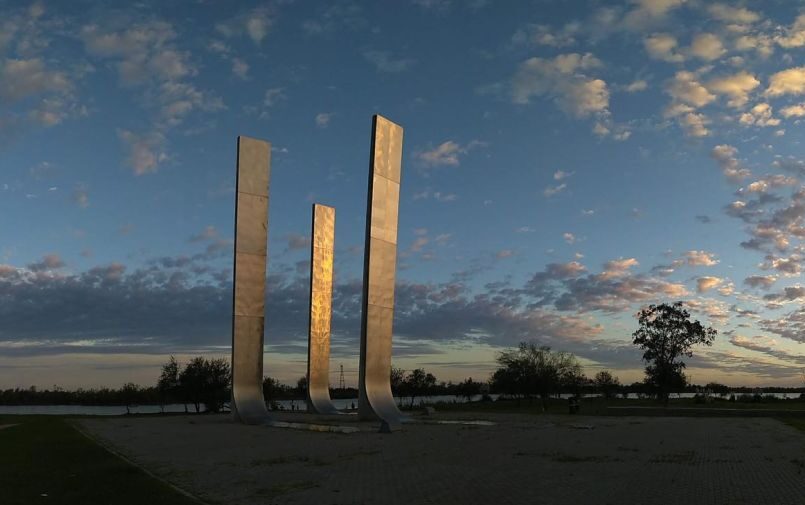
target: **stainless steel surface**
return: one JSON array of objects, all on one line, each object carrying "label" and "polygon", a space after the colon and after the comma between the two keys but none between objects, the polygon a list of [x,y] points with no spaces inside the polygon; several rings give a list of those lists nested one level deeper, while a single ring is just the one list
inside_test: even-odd
[{"label": "stainless steel surface", "polygon": [[373,118],[373,127],[371,147],[364,264],[359,382],[359,417],[364,420],[378,419],[387,424],[389,429],[398,429],[405,418],[396,406],[391,392],[390,379],[393,325],[399,195],[403,136],[403,129],[398,125],[376,114]]},{"label": "stainless steel surface", "polygon": [[269,182],[270,166],[270,144],[264,141],[240,136],[238,140],[235,226],[232,346],[232,398],[231,407],[235,419],[248,424],[265,424],[271,420],[262,393],[265,292]]},{"label": "stainless steel surface", "polygon": [[332,403],[329,394],[329,372],[333,277],[335,209],[324,205],[313,204],[310,273],[310,297],[308,359],[307,375],[308,379],[307,397],[309,411],[320,414],[336,414],[340,413]]}]

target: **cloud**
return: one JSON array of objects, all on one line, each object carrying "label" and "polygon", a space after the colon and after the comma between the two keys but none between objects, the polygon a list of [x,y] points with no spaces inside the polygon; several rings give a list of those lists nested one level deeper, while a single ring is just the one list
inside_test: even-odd
[{"label": "cloud", "polygon": [[531,24],[522,29],[517,30],[511,39],[514,44],[523,44],[527,43],[542,46],[554,47],[559,48],[573,45],[577,42],[575,37],[582,31],[582,25],[577,22],[571,22],[566,24],[561,28],[554,28],[547,25],[539,24]]},{"label": "cloud", "polygon": [[693,266],[714,266],[720,262],[715,258],[713,253],[699,250],[692,250],[685,253],[684,257],[688,265]]},{"label": "cloud", "polygon": [[688,71],[678,71],[666,87],[666,91],[676,103],[681,103],[695,108],[699,108],[705,106],[717,98],[708,89],[699,82],[696,74]]},{"label": "cloud", "polygon": [[731,145],[721,144],[714,147],[711,152],[711,157],[717,162],[725,177],[732,182],[737,182],[751,176],[751,172],[740,163],[737,158],[738,150]]},{"label": "cloud", "polygon": [[12,103],[28,97],[52,92],[63,93],[68,92],[71,88],[71,84],[66,75],[62,72],[47,69],[44,62],[40,58],[24,59],[18,59],[6,58],[0,68],[0,97],[3,101]]},{"label": "cloud", "polygon": [[89,205],[89,194],[87,188],[83,185],[78,185],[74,190],[72,196],[73,202],[77,205],[82,208],[87,208]]},{"label": "cloud", "polygon": [[552,294],[556,309],[563,311],[576,311],[580,313],[595,311],[614,313],[626,311],[636,303],[645,303],[667,298],[677,299],[688,294],[685,286],[642,275],[633,275],[620,265],[608,265],[606,270],[600,274],[593,274],[563,281],[563,290]]},{"label": "cloud", "polygon": [[746,71],[741,71],[735,74],[714,79],[708,82],[706,87],[709,91],[730,97],[727,105],[734,108],[743,108],[747,103],[751,92],[760,85],[760,81],[757,80],[755,76]]},{"label": "cloud", "polygon": [[207,225],[202,231],[197,234],[192,235],[187,241],[191,243],[203,242],[217,239],[219,236],[218,232],[215,226],[211,225]]},{"label": "cloud", "polygon": [[448,8],[451,4],[450,0],[411,0],[412,3],[424,9],[433,10],[444,10]]},{"label": "cloud", "polygon": [[776,174],[774,175],[769,175],[752,182],[745,187],[738,190],[738,194],[764,194],[774,189],[787,186],[795,186],[799,184],[798,179],[780,174]]},{"label": "cloud", "polygon": [[264,95],[263,101],[263,105],[269,108],[274,107],[278,103],[287,99],[287,97],[284,92],[284,88],[277,87],[267,89]]},{"label": "cloud", "polygon": [[577,241],[577,239],[574,234],[567,232],[566,231],[563,235],[563,240],[564,238],[565,242],[572,245],[573,244]]},{"label": "cloud", "polygon": [[544,196],[549,198],[564,191],[568,186],[564,183],[554,186],[547,186],[543,191]]},{"label": "cloud", "polygon": [[[194,256],[155,258],[133,272],[120,263],[95,267],[79,274],[38,275],[25,269],[0,268],[0,294],[5,302],[0,307],[0,353],[8,355],[7,343],[25,341],[28,345],[18,353],[90,352],[95,353],[196,353],[228,345],[231,320],[231,270],[215,268],[208,253],[200,253]],[[615,277],[588,273],[579,262],[548,265],[520,289],[497,282],[474,294],[460,282],[418,284],[399,280],[395,296],[395,336],[411,341],[476,342],[494,346],[509,346],[524,339],[536,339],[543,343],[592,353],[590,345],[609,347],[616,345],[595,339],[604,329],[583,313],[593,311],[622,312],[658,298],[683,296],[687,291],[680,285],[629,273],[634,259],[617,259],[605,268],[621,271]],[[279,266],[269,272],[267,291],[267,330],[273,346],[296,345],[307,333],[309,282],[307,271]],[[360,323],[361,281],[347,280],[334,285],[333,312],[333,345],[355,347]],[[215,234],[206,228],[200,235],[211,239]],[[498,256],[509,257],[514,252],[503,249]],[[85,341],[66,350],[66,342]],[[34,295],[40,302],[34,305],[27,303]]]},{"label": "cloud", "polygon": [[702,137],[707,136],[711,133],[706,127],[709,121],[705,115],[695,111],[715,100],[716,96],[698,81],[696,74],[686,71],[679,71],[666,85],[665,92],[672,97],[671,103],[666,109],[664,113],[666,117],[676,118],[687,135],[694,137]]},{"label": "cloud", "polygon": [[559,181],[567,178],[573,175],[573,172],[566,172],[561,170],[557,170],[559,171],[554,172],[553,177],[554,180]]},{"label": "cloud", "polygon": [[162,133],[155,131],[143,134],[139,134],[126,130],[118,130],[118,138],[127,145],[129,153],[126,162],[133,170],[135,175],[143,175],[157,172],[161,163],[167,160],[168,156],[165,151],[164,146],[166,139]]},{"label": "cloud", "polygon": [[717,277],[709,276],[700,277],[696,280],[697,284],[697,290],[699,293],[703,293],[722,284],[723,283],[723,279]]},{"label": "cloud", "polygon": [[304,250],[309,249],[310,245],[310,237],[308,236],[295,233],[290,233],[285,236],[287,243],[287,250],[295,251],[296,250]]},{"label": "cloud", "polygon": [[778,348],[778,344],[776,340],[768,337],[761,336],[757,336],[753,338],[746,337],[739,335],[735,335],[730,338],[731,344],[741,348],[763,353],[785,362],[801,366],[805,366],[805,356],[798,354],[793,354]]},{"label": "cloud", "polygon": [[630,30],[641,31],[653,26],[663,21],[670,12],[686,3],[686,0],[630,0],[635,7],[627,13],[623,19],[623,26]]},{"label": "cloud", "polygon": [[410,69],[417,61],[411,58],[394,58],[391,53],[387,51],[370,50],[363,53],[364,58],[369,62],[374,65],[377,71],[383,73],[399,73]]},{"label": "cloud", "polygon": [[121,82],[128,85],[141,84],[150,79],[165,80],[174,80],[197,73],[196,69],[189,61],[189,54],[178,50],[173,43],[177,36],[170,23],[156,20],[147,22],[133,23],[118,30],[109,25],[89,24],[82,27],[79,35],[88,53],[94,56],[116,60],[116,66]]},{"label": "cloud", "polygon": [[354,3],[337,3],[324,6],[315,18],[311,18],[302,22],[302,29],[309,36],[318,36],[327,35],[338,32],[345,28],[352,30],[356,30],[363,27],[367,24],[367,20],[363,16],[361,5]]},{"label": "cloud", "polygon": [[248,64],[244,61],[239,58],[232,58],[232,70],[233,74],[242,80],[248,80],[248,73],[250,68]]},{"label": "cloud", "polygon": [[744,126],[757,126],[766,127],[777,126],[781,123],[779,119],[772,117],[773,111],[771,106],[766,103],[760,103],[755,105],[752,109],[742,114],[739,119],[739,123]]},{"label": "cloud", "polygon": [[763,296],[764,300],[780,302],[793,302],[805,297],[805,287],[797,285],[795,286],[790,286],[783,288],[783,291],[778,293],[771,293]]},{"label": "cloud", "polygon": [[421,164],[427,167],[452,166],[460,166],[460,157],[479,147],[484,147],[487,145],[485,142],[474,140],[465,145],[462,145],[452,140],[448,140],[433,148],[417,151],[414,156]]},{"label": "cloud", "polygon": [[764,93],[768,96],[775,97],[785,95],[798,95],[805,94],[805,66],[791,68],[778,72],[772,75],[769,80],[769,84]]},{"label": "cloud", "polygon": [[645,90],[648,88],[648,84],[645,80],[639,79],[629,84],[623,88],[625,92],[631,93],[640,92]]},{"label": "cloud", "polygon": [[666,33],[656,33],[644,39],[644,46],[649,56],[653,59],[669,62],[683,62],[685,59],[684,55],[677,51],[678,47],[678,43],[675,37]]},{"label": "cloud", "polygon": [[78,33],[88,54],[97,58],[111,62],[117,70],[120,82],[125,88],[137,90],[140,94],[139,99],[151,113],[152,126],[143,133],[135,133],[125,128],[118,129],[118,136],[126,145],[129,151],[127,162],[137,175],[158,171],[160,164],[168,158],[165,148],[169,131],[181,124],[194,112],[212,112],[226,109],[221,99],[196,87],[190,80],[198,71],[190,52],[181,50],[177,45],[178,37],[171,24],[160,20],[139,20],[126,17],[118,17],[84,25]]},{"label": "cloud", "polygon": [[788,49],[801,47],[805,45],[805,14],[800,14],[795,19],[791,26],[783,28],[781,33],[777,34],[774,38],[775,42],[782,47]]},{"label": "cloud", "polygon": [[713,18],[723,22],[744,25],[755,23],[761,19],[760,15],[744,7],[738,7],[723,3],[714,3],[707,6],[707,11]]},{"label": "cloud", "polygon": [[457,200],[459,196],[454,193],[445,193],[438,191],[434,191],[430,188],[426,188],[414,194],[413,196],[413,200],[433,199],[439,202],[444,203],[453,202]]},{"label": "cloud", "polygon": [[320,128],[325,128],[328,126],[333,115],[332,113],[320,113],[316,115],[315,120],[316,126]]},{"label": "cloud", "polygon": [[805,103],[798,104],[787,106],[780,109],[780,113],[783,117],[787,118],[796,117],[801,117],[805,116]]},{"label": "cloud", "polygon": [[801,259],[798,255],[794,255],[788,258],[784,257],[767,256],[767,260],[761,267],[765,269],[773,269],[783,273],[785,276],[798,276],[801,272],[801,267],[800,263]]},{"label": "cloud", "polygon": [[40,261],[28,265],[27,268],[33,272],[38,272],[56,270],[63,268],[66,264],[57,253],[45,255]]},{"label": "cloud", "polygon": [[748,277],[744,279],[744,284],[745,284],[753,288],[769,289],[776,281],[777,277],[773,275],[759,276],[761,275],[754,275]]},{"label": "cloud", "polygon": [[587,76],[585,72],[602,66],[601,62],[591,54],[568,53],[559,55],[552,59],[545,59],[537,57],[528,59],[521,64],[512,80],[512,99],[515,104],[527,104],[532,96],[548,96],[554,99],[555,103],[565,112],[577,117],[587,117],[593,114],[609,114],[609,92],[605,81]]},{"label": "cloud", "polygon": [[805,344],[805,310],[801,308],[789,313],[778,319],[764,319],[760,321],[760,327],[763,331],[776,334],[784,338],[797,342]]},{"label": "cloud", "polygon": [[690,53],[696,57],[708,61],[712,61],[721,57],[726,51],[721,41],[717,35],[710,33],[700,33],[695,36],[690,47]]},{"label": "cloud", "polygon": [[611,260],[605,263],[604,267],[604,271],[600,274],[602,278],[607,279],[618,277],[622,277],[628,274],[629,269],[638,266],[639,262],[634,258],[619,258],[621,259]]},{"label": "cloud", "polygon": [[268,34],[274,23],[272,14],[267,7],[258,7],[249,11],[245,11],[228,20],[216,25],[216,30],[226,37],[248,36],[256,45],[260,45],[263,40]]}]

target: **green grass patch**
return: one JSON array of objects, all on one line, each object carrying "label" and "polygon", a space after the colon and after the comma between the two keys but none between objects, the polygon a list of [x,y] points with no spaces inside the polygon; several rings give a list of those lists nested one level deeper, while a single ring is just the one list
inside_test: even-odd
[{"label": "green grass patch", "polygon": [[0,424],[19,424],[13,427],[0,430],[0,492],[2,505],[61,504],[110,504],[187,505],[197,503],[165,484],[151,477],[141,470],[115,456],[77,431],[65,418],[58,416],[0,416]]}]

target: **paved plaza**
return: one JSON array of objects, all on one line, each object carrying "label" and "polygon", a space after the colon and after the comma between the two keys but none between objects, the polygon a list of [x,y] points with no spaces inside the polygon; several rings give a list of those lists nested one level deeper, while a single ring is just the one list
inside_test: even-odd
[{"label": "paved plaza", "polygon": [[[229,416],[176,416],[137,418],[82,419],[79,428],[159,476],[209,503],[246,504],[405,504],[652,504],[717,505],[744,504],[805,505],[805,434],[770,418],[693,418],[550,416],[507,414],[437,414],[433,417],[421,417],[394,434],[378,434],[374,423],[358,423],[354,416],[320,417],[303,414],[280,414],[281,421],[335,423],[360,428],[358,433],[343,434],[240,425],[232,422]],[[481,419],[495,424],[446,424]]]}]

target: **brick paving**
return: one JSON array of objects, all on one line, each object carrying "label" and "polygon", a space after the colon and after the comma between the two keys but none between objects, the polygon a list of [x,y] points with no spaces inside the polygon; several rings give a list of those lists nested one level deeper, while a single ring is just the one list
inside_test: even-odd
[{"label": "brick paving", "polygon": [[[770,418],[742,418],[572,417],[485,413],[477,417],[498,423],[492,426],[434,424],[423,420],[391,435],[375,433],[376,425],[341,419],[364,430],[353,434],[323,433],[233,424],[227,416],[184,416],[80,420],[83,429],[156,474],[211,503],[244,504],[402,504],[564,504],[805,505],[805,434]],[[282,420],[308,422],[312,416],[285,414]],[[436,419],[468,419],[469,414],[437,414]]]}]

